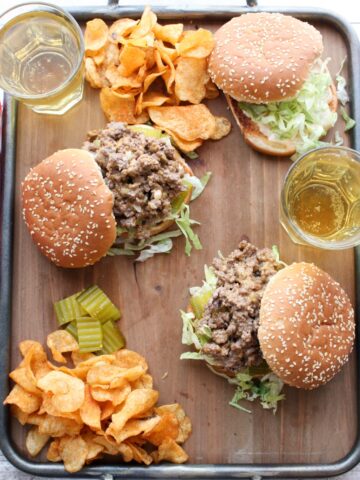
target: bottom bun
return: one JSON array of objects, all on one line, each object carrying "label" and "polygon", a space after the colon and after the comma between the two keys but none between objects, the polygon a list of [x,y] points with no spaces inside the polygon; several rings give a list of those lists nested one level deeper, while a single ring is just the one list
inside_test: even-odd
[{"label": "bottom bun", "polygon": [[[296,152],[296,147],[292,142],[283,140],[276,141],[274,140],[270,140],[265,134],[261,132],[257,124],[242,111],[238,107],[238,102],[226,94],[227,101],[233,115],[244,137],[245,142],[255,150],[268,155],[284,157],[288,157],[292,155]],[[335,112],[337,108],[337,103],[336,90],[334,85],[330,85],[332,96],[329,102],[330,109]],[[326,130],[332,127],[329,125]]]}]

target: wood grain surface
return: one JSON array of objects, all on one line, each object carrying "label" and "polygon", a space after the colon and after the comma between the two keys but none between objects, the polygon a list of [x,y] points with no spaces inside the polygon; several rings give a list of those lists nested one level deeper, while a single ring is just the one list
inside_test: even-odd
[{"label": "wood grain surface", "polygon": [[[180,353],[185,350],[181,344],[181,322],[178,311],[186,306],[189,286],[200,284],[203,277],[203,266],[210,263],[219,250],[227,255],[244,235],[259,246],[278,245],[284,262],[303,260],[314,262],[340,282],[354,301],[354,251],[327,252],[293,244],[279,225],[278,212],[280,188],[290,162],[259,155],[246,146],[235,124],[232,133],[220,142],[209,141],[200,149],[200,159],[190,163],[198,177],[208,170],[213,171],[213,177],[206,191],[191,207],[192,216],[201,222],[198,232],[203,244],[203,250],[193,252],[189,259],[184,254],[184,241],[177,238],[171,255],[161,255],[142,264],[133,263],[129,258],[106,258],[93,267],[75,271],[62,270],[49,263],[36,249],[21,218],[19,190],[21,182],[31,167],[58,149],[82,146],[88,130],[104,126],[105,119],[100,109],[97,91],[87,86],[84,101],[63,117],[38,116],[20,105],[18,123],[17,146],[15,220],[15,243],[12,328],[12,367],[19,363],[18,342],[28,338],[44,341],[47,334],[56,328],[52,302],[96,282],[122,308],[123,316],[120,325],[127,338],[129,348],[139,351],[147,357],[162,403],[179,401],[193,421],[193,434],[185,445],[192,463],[254,463],[333,462],[343,457],[352,448],[356,435],[355,358],[351,360],[339,375],[325,387],[308,393],[287,387],[285,400],[275,416],[254,404],[251,415],[239,412],[227,405],[234,391],[224,380],[215,376],[201,363],[179,360]],[[345,45],[339,33],[329,27],[317,25],[324,37],[325,56],[331,55],[330,71],[336,72],[345,54]],[[11,437],[19,450],[24,453],[24,428],[12,422]],[[208,104],[214,113],[231,116],[222,97]],[[333,131],[344,128],[341,119]],[[214,30],[218,25],[210,24]]]}]

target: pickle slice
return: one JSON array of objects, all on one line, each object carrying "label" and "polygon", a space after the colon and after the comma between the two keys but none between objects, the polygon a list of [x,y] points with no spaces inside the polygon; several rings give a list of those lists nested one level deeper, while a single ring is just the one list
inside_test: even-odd
[{"label": "pickle slice", "polygon": [[111,321],[108,321],[102,324],[103,334],[103,346],[101,354],[110,354],[124,347],[125,345],[125,339],[124,337],[115,324]]},{"label": "pickle slice", "polygon": [[90,316],[98,320],[103,323],[109,320],[115,321],[119,319],[121,315],[120,311],[111,301],[107,296],[98,286],[94,285],[94,286],[88,288],[81,293],[77,298],[77,300]]},{"label": "pickle slice", "polygon": [[205,308],[207,304],[212,296],[212,292],[211,291],[207,291],[198,295],[195,295],[190,298],[190,303],[193,310],[194,314],[197,319],[201,319],[204,313]]},{"label": "pickle slice", "polygon": [[79,349],[80,352],[93,352],[101,349],[103,345],[102,344],[103,335],[101,322],[99,320],[88,317],[79,317],[76,321]]},{"label": "pickle slice", "polygon": [[58,323],[60,326],[70,322],[74,320],[79,317],[83,316],[86,312],[77,301],[77,297],[82,293],[82,291],[54,303],[54,307]]},{"label": "pickle slice", "polygon": [[68,331],[78,342],[78,337],[77,330],[76,321],[72,321],[66,326],[65,330]]},{"label": "pickle slice", "polygon": [[171,205],[172,212],[173,214],[178,213],[185,200],[192,188],[191,184],[190,187],[186,190],[182,192],[174,198],[174,199]]}]

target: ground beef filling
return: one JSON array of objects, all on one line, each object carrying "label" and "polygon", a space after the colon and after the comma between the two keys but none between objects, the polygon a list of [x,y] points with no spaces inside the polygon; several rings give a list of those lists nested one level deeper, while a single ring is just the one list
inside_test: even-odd
[{"label": "ground beef filling", "polygon": [[140,239],[146,238],[150,235],[151,227],[164,221],[170,215],[172,202],[185,188],[182,182],[184,175],[184,168],[176,157],[177,153],[166,139],[156,139],[131,130],[124,123],[114,122],[108,124],[105,129],[88,132],[88,140],[82,147],[95,154],[95,160],[101,168],[103,176],[107,185],[114,194],[114,213],[118,226],[128,230],[133,238]]},{"label": "ground beef filling", "polygon": [[211,329],[212,335],[211,340],[202,349],[203,353],[212,357],[218,366],[229,372],[235,373],[244,367],[261,365],[263,360],[257,336],[260,305],[264,290],[270,279],[282,266],[275,259],[271,250],[267,249],[259,249],[246,241],[242,241],[237,249],[224,259],[216,258],[212,264],[218,279],[216,289],[205,310],[204,315],[199,323],[199,327],[206,325]]}]

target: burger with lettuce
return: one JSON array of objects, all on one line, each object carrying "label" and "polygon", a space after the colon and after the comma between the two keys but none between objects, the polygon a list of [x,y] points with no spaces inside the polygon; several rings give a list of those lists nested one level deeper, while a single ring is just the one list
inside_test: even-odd
[{"label": "burger with lettuce", "polygon": [[327,61],[322,60],[323,46],[322,37],[319,31],[309,24],[290,16],[276,13],[250,13],[234,18],[219,29],[215,35],[215,47],[209,59],[209,72],[212,79],[221,90],[226,94],[229,105],[246,142],[256,150],[273,156],[289,156],[302,153],[323,144],[320,140],[335,123],[337,119],[337,99],[335,87],[327,67]]},{"label": "burger with lettuce", "polygon": [[276,410],[279,401],[284,398],[283,388],[284,384],[299,388],[313,389],[329,382],[346,362],[353,347],[355,331],[354,312],[347,294],[334,279],[314,265],[304,262],[287,265],[280,261],[277,249],[258,248],[246,241],[241,241],[237,249],[225,257],[219,254],[210,267],[205,267],[205,279],[202,286],[190,288],[189,308],[182,312],[183,326],[182,342],[192,347],[192,351],[184,352],[180,358],[204,361],[213,372],[226,378],[236,389],[230,405],[248,411],[241,401],[246,400],[251,401],[258,400],[264,408]]}]

